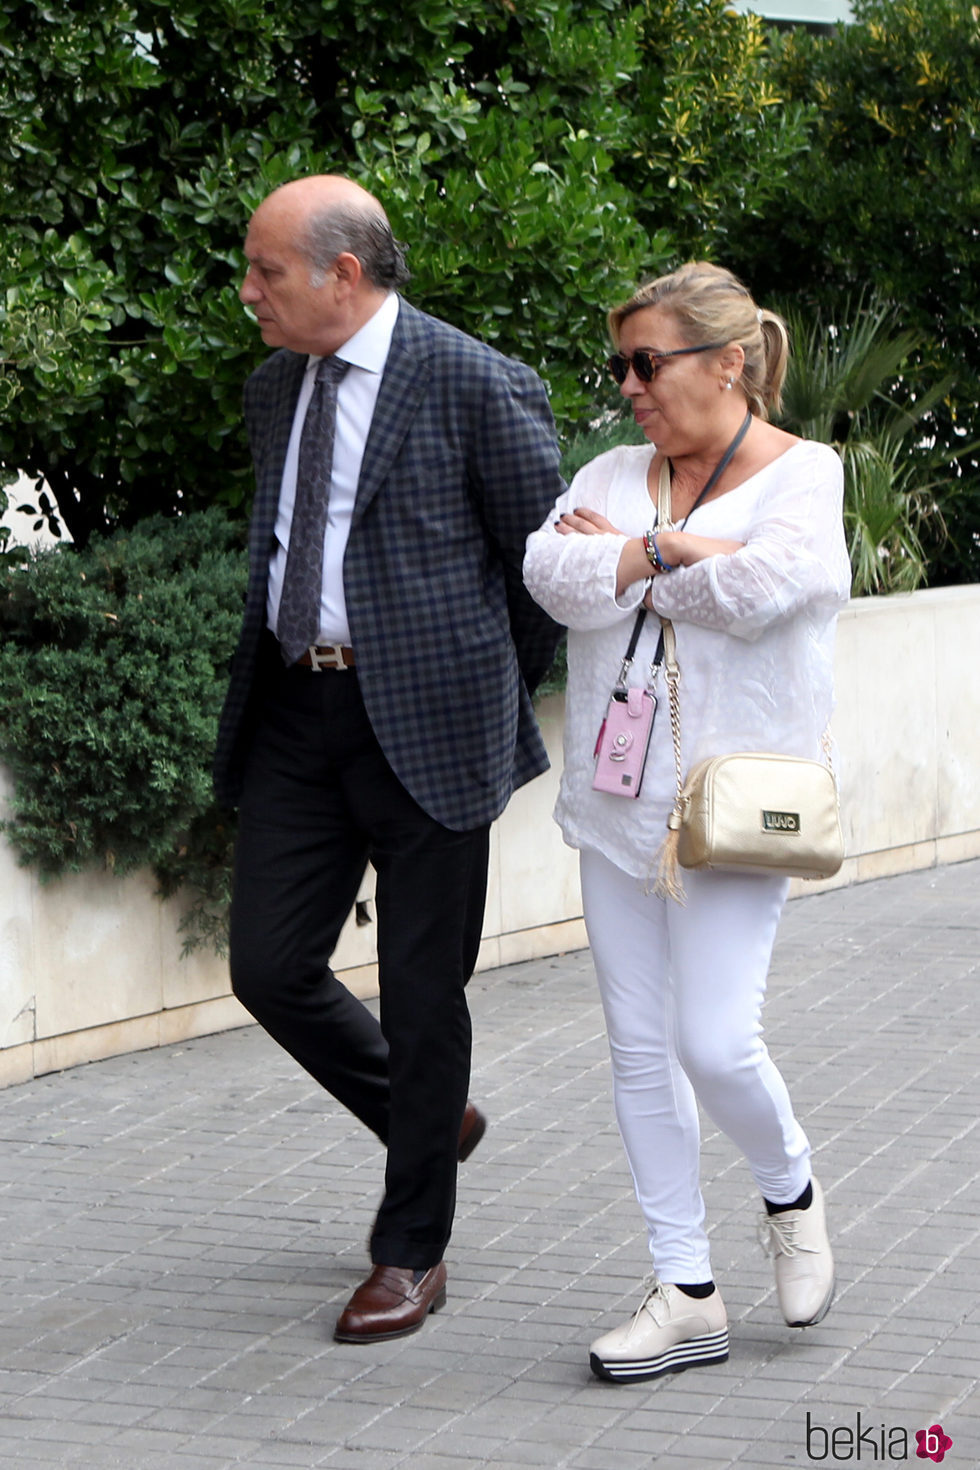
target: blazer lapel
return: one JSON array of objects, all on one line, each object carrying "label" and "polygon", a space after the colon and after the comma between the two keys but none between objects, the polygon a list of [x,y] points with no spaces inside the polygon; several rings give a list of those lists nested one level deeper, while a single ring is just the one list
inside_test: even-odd
[{"label": "blazer lapel", "polygon": [[402,299],[363,457],[353,518],[354,524],[360,519],[378,491],[424,399],[430,375],[429,346],[424,317]]},{"label": "blazer lapel", "polygon": [[289,352],[268,363],[266,383],[262,385],[255,424],[250,424],[250,436],[253,442],[257,473],[249,536],[250,570],[249,603],[264,603],[266,582],[280,494],[282,474],[297,400],[307,360],[303,355]]},{"label": "blazer lapel", "polygon": [[257,448],[261,456],[261,468],[257,484],[255,510],[257,519],[268,525],[271,534],[278,506],[283,469],[298,397],[307,361],[305,356],[291,352],[282,358],[277,382],[270,388],[268,417],[261,423]]}]

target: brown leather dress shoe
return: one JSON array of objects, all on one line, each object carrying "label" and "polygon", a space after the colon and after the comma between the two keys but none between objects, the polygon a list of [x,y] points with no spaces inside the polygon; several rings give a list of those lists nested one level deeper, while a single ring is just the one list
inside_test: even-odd
[{"label": "brown leather dress shoe", "polygon": [[407,1335],[417,1330],[428,1315],[445,1305],[447,1273],[444,1262],[428,1270],[417,1284],[413,1269],[376,1265],[367,1280],[359,1286],[338,1319],[334,1336],[336,1341],[350,1343],[383,1341]]},{"label": "brown leather dress shoe", "polygon": [[487,1126],[487,1119],[476,1107],[472,1102],[467,1101],[460,1131],[458,1143],[458,1161],[462,1162],[469,1157],[484,1136]]}]

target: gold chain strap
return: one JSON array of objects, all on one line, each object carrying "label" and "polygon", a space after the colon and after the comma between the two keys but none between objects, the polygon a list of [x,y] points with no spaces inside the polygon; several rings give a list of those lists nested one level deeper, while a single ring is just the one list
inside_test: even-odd
[{"label": "gold chain strap", "polygon": [[[660,616],[664,642],[664,669],[667,688],[674,758],[676,794],[674,807],[667,820],[667,834],[658,854],[656,875],[652,891],[662,897],[669,897],[680,903],[684,903],[684,895],[677,862],[677,839],[681,823],[683,808],[682,798],[683,774],[680,733],[679,692],[680,672],[676,656],[676,642],[673,627],[669,620]],[[658,489],[658,530],[674,529],[671,518],[670,467],[666,458],[661,467]]]},{"label": "gold chain strap", "polygon": [[657,868],[652,890],[657,896],[683,903],[685,899],[678,863],[678,843],[684,808],[683,793],[683,774],[680,733],[679,696],[680,672],[676,657],[676,647],[673,627],[669,619],[661,618],[664,640],[666,677],[674,758],[676,792],[674,805],[667,819],[667,832],[657,855]]},{"label": "gold chain strap", "polygon": [[[673,627],[669,620],[660,616],[664,640],[664,667],[668,693],[676,782],[675,806],[668,820],[668,827],[672,830],[679,828],[681,817],[681,796],[683,785],[683,771],[680,738],[679,688],[680,672],[676,656],[676,642]],[[658,489],[658,530],[672,528],[671,515],[671,481],[669,461],[665,458],[661,467]]]},{"label": "gold chain strap", "polygon": [[676,657],[676,645],[673,627],[669,620],[662,618],[665,652],[665,676],[667,684],[675,771],[675,803],[667,823],[669,830],[679,830],[682,814],[683,769],[681,748],[679,694],[680,672]]}]

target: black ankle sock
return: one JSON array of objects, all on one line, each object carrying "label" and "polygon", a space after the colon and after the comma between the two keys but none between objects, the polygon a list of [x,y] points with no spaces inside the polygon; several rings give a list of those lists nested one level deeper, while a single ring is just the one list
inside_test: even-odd
[{"label": "black ankle sock", "polygon": [[678,1290],[692,1298],[703,1299],[711,1295],[716,1288],[712,1279],[707,1282],[690,1284],[674,1283]]},{"label": "black ankle sock", "polygon": [[805,1210],[811,1205],[813,1197],[812,1181],[810,1182],[797,1200],[786,1204],[774,1204],[768,1200],[764,1200],[767,1215],[772,1215],[798,1209]]}]

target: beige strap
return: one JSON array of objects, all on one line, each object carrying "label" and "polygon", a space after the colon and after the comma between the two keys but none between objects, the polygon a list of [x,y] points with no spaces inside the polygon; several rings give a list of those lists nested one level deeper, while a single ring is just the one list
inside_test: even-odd
[{"label": "beige strap", "polygon": [[661,466],[658,485],[657,523],[656,531],[661,532],[674,529],[671,517],[671,478],[669,461],[665,457]]}]

